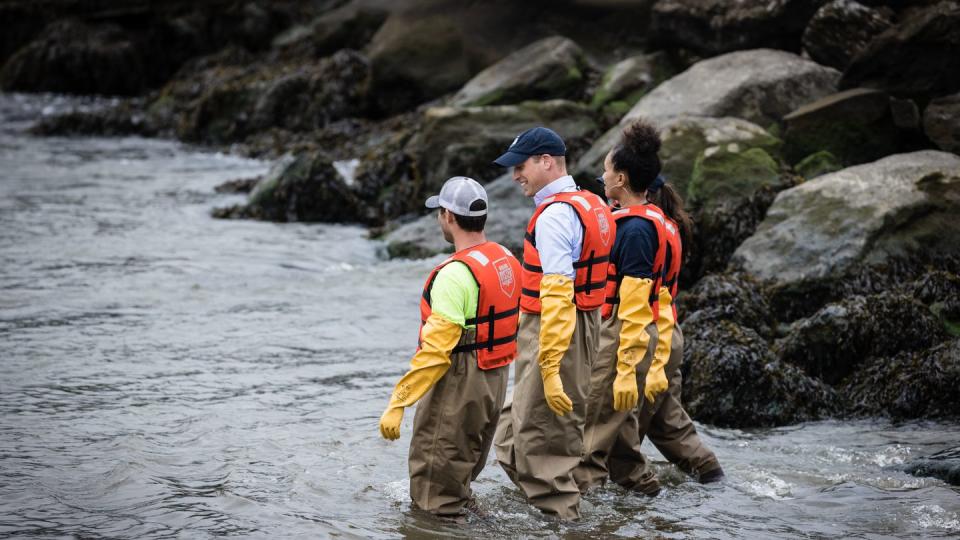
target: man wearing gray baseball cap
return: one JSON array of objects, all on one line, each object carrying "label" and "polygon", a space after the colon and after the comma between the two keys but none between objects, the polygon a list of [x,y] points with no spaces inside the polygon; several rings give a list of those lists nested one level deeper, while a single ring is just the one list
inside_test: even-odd
[{"label": "man wearing gray baseball cap", "polygon": [[438,194],[427,199],[425,207],[438,210],[438,224],[445,239],[454,244],[456,252],[437,266],[428,277],[420,300],[421,322],[419,346],[411,361],[411,368],[398,382],[380,422],[381,435],[390,441],[399,438],[404,408],[420,400],[414,421],[409,454],[410,494],[415,506],[442,517],[458,518],[473,499],[470,484],[483,469],[505,397],[510,364],[516,355],[516,340],[520,295],[520,264],[506,248],[486,239],[483,231],[488,211],[488,199],[484,188],[472,178],[457,176],[447,180]]}]

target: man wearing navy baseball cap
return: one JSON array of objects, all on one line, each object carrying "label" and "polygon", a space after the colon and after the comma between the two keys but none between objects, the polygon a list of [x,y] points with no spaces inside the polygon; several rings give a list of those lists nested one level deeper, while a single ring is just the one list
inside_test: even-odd
[{"label": "man wearing navy baseball cap", "polygon": [[565,520],[579,519],[580,491],[572,473],[580,462],[593,356],[599,339],[600,308],[603,303],[609,253],[615,237],[615,223],[605,202],[594,194],[580,189],[566,170],[566,147],[559,134],[545,127],[536,127],[521,133],[494,163],[512,169],[513,178],[537,205],[526,229],[521,276],[520,320],[513,400],[503,409],[494,442],[500,464],[536,508]]}]

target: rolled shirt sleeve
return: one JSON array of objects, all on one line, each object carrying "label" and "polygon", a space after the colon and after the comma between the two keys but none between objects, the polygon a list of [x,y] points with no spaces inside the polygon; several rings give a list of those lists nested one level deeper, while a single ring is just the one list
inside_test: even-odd
[{"label": "rolled shirt sleeve", "polygon": [[536,247],[540,257],[543,274],[556,274],[575,279],[574,262],[580,259],[583,241],[583,226],[580,222],[576,212],[569,204],[561,203],[554,203],[545,208],[537,220],[535,234]]}]

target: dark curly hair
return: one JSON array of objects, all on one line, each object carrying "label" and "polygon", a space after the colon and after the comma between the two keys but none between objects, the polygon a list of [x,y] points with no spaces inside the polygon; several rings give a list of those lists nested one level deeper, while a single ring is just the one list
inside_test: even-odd
[{"label": "dark curly hair", "polygon": [[613,150],[611,158],[614,169],[627,175],[631,190],[639,194],[645,192],[661,172],[661,162],[658,155],[661,145],[661,140],[657,129],[650,123],[641,119],[635,121],[623,130],[621,140]]}]

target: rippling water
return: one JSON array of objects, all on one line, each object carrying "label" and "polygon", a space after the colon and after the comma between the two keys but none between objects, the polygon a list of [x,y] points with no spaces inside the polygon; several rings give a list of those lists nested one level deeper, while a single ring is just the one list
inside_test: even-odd
[{"label": "rippling water", "polygon": [[131,138],[33,138],[21,133],[37,117],[80,103],[57,97],[0,95],[0,536],[133,537],[137,538],[231,536],[268,537],[591,537],[657,535],[668,538],[813,537],[957,537],[960,533],[960,493],[938,480],[917,478],[885,468],[957,443],[960,437],[958,424],[924,423],[893,425],[883,421],[823,422],[772,430],[740,431],[700,427],[729,474],[723,484],[704,486],[691,482],[649,448],[667,488],[652,501],[606,487],[585,497],[583,523],[557,525],[530,508],[495,464],[488,465],[475,486],[485,516],[461,525],[441,524],[409,508],[405,458],[413,414],[408,411],[399,443],[380,440],[376,423],[396,378],[404,371],[415,340],[419,287],[434,261],[384,262],[377,258],[378,245],[355,227],[211,220],[210,208],[239,201],[238,196],[214,194],[213,187],[225,180],[262,174],[270,165],[169,142]]}]

